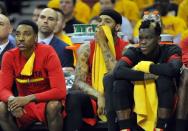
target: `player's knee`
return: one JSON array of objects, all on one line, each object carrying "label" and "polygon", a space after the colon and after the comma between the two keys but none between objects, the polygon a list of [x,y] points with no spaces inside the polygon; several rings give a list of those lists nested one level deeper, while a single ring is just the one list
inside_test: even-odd
[{"label": "player's knee", "polygon": [[55,115],[61,111],[62,106],[60,102],[58,101],[50,101],[49,103],[48,101],[47,108],[47,114],[49,115],[53,115],[54,114]]},{"label": "player's knee", "polygon": [[113,87],[114,87],[113,90],[114,93],[121,93],[119,94],[124,93],[122,94],[127,93],[130,91],[128,89],[132,87],[130,86],[132,86],[130,82],[125,80],[116,80],[115,82],[114,80]]},{"label": "player's knee", "polygon": [[113,80],[113,75],[109,73],[110,74],[106,74],[103,78],[103,80],[104,90],[108,92],[108,90],[113,90],[111,88],[114,86],[110,86],[113,84],[114,78]]},{"label": "player's knee", "polygon": [[173,91],[175,87],[174,82],[172,79],[172,78],[165,76],[159,76],[159,77],[156,81],[157,86],[157,90],[158,94],[162,94],[161,93],[170,91],[171,93]]},{"label": "player's knee", "polygon": [[2,120],[6,118],[7,118],[8,110],[7,111],[7,106],[4,102],[0,102],[0,120]]},{"label": "player's knee", "polygon": [[70,93],[67,95],[66,102],[66,110],[71,110],[71,111],[75,109],[76,108],[77,108],[81,106],[81,101],[82,103],[81,99],[81,95],[80,94]]}]

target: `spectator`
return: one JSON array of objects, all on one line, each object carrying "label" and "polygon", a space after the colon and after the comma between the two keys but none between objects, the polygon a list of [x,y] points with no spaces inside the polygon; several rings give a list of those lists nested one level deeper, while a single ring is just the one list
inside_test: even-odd
[{"label": "spectator", "polygon": [[[134,1],[126,0],[116,0],[115,3],[114,9],[118,12],[123,16],[127,18],[131,23],[133,27],[134,27],[134,26],[139,19],[139,10],[135,2]],[[100,15],[101,7],[99,2],[97,2],[93,7],[91,15],[93,17],[98,15],[99,13]]]},{"label": "spectator", "polygon": [[45,8],[47,8],[47,6],[45,5],[39,4],[41,5],[37,5],[34,10],[33,13],[32,20],[35,22],[37,22],[39,16],[41,11]]},{"label": "spectator", "polygon": [[76,4],[76,0],[61,0],[60,2],[61,6],[61,10],[62,10],[65,16],[65,19],[66,25],[64,29],[65,32],[68,33],[72,33],[74,32],[73,25],[76,24],[81,24],[81,22],[80,22],[75,18],[73,13],[74,13],[75,6]]},{"label": "spectator", "polygon": [[[77,0],[76,3],[74,11],[74,15],[76,19],[80,21],[82,23],[83,23],[87,24],[89,21],[91,13],[91,8],[84,2],[82,1],[84,0]],[[83,12],[84,9],[84,14]]]},{"label": "spectator", "polygon": [[[122,16],[122,19],[121,30],[120,30],[123,34],[123,39],[129,41],[127,40],[132,40],[132,36],[133,32],[132,26],[128,19],[127,18]],[[107,9],[113,9],[115,4],[115,0],[101,0],[99,1],[101,6],[101,11]]]},{"label": "spectator", "polygon": [[69,45],[73,45],[72,41],[71,41],[70,37],[69,37],[64,33],[63,29],[65,26],[65,21],[63,12],[59,9],[54,9],[56,12],[58,16],[58,19],[57,24],[54,31],[55,35],[61,40],[65,42],[65,43]]},{"label": "spectator", "polygon": [[[70,37],[64,33],[66,32],[63,31],[63,29],[65,26],[64,16],[63,12],[59,9],[53,9],[57,12],[58,18],[57,24],[54,31],[54,32],[57,37],[61,40],[67,44],[72,47],[73,44]],[[73,51],[74,61],[74,67],[76,64],[76,51],[71,49]]]},{"label": "spectator", "polygon": [[67,44],[62,41],[55,36],[54,35],[55,26],[57,25],[58,16],[57,15],[56,11],[50,8],[46,8],[42,10],[38,19],[38,22],[37,22],[39,30],[38,35],[38,41],[39,43],[43,43],[51,45],[55,50],[58,55],[59,58],[61,63],[62,67],[73,67],[73,54],[71,50],[67,50],[66,48]]},{"label": "spectator", "polygon": [[[181,37],[183,31],[186,30],[187,27],[185,21],[182,19],[178,17],[170,15],[168,15],[169,7],[170,7],[169,5],[170,1],[168,0],[157,0],[158,2],[157,7],[156,5],[155,9],[160,12],[158,13],[161,15],[161,19],[163,27],[163,32],[161,33],[165,34],[169,34],[174,36],[174,40],[172,41],[176,44],[179,44]],[[138,37],[138,33],[139,31],[138,29],[141,23],[141,19],[136,25],[134,29],[134,36],[137,40]],[[155,10],[154,12],[156,12]]]},{"label": "spectator", "polygon": [[[90,18],[90,11],[91,13],[90,9],[91,10],[89,6],[84,2],[81,0],[77,0],[72,2],[76,2],[74,7],[73,16],[78,20],[83,23],[88,23],[88,22]],[[48,2],[48,7],[50,8],[54,8],[61,9],[61,6],[60,1],[62,0],[52,0]],[[83,12],[84,9],[84,14]],[[70,0],[69,2],[71,2]]]},{"label": "spectator", "polygon": [[[7,16],[8,15],[7,12],[6,8],[0,3],[0,14],[6,15]],[[15,38],[11,35],[9,35],[9,41],[13,43],[15,46],[16,43]],[[11,23],[10,24],[13,22],[11,21],[10,20]]]},{"label": "spectator", "polygon": [[5,15],[1,14],[0,15],[0,68],[1,70],[1,66],[2,58],[3,54],[8,50],[15,47],[15,45],[8,40],[9,35],[12,31],[12,27],[9,20]]},{"label": "spectator", "polygon": [[171,2],[171,0],[155,0],[155,2],[153,3],[154,4],[144,9],[144,11],[153,11],[157,9],[158,10],[163,12],[160,12],[161,15],[164,16],[168,14],[170,14],[174,16],[178,15],[177,14],[178,9],[178,5],[174,3]]},{"label": "spectator", "polygon": [[140,11],[144,11],[142,10],[144,9],[152,5],[153,5],[153,4],[155,0],[133,0],[137,5]]}]

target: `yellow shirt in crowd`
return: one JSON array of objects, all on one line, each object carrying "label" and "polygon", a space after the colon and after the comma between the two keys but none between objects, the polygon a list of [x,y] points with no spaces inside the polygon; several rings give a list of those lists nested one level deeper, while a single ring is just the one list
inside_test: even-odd
[{"label": "yellow shirt in crowd", "polygon": [[49,8],[55,8],[60,9],[60,0],[50,0],[47,5]]},{"label": "yellow shirt in crowd", "polygon": [[60,33],[56,35],[59,39],[63,41],[70,46],[73,45],[73,44],[70,37],[63,33]]},{"label": "yellow shirt in crowd", "polygon": [[96,3],[95,3],[92,9],[91,14],[91,18],[99,15],[100,13],[101,7],[99,2],[98,2]]},{"label": "yellow shirt in crowd", "polygon": [[[87,23],[89,22],[91,10],[89,6],[85,3],[80,0],[77,0],[74,11],[74,15],[76,19],[83,23]],[[60,0],[50,0],[48,3],[48,7],[51,8],[56,8],[60,9]],[[84,14],[83,12],[84,10]]]},{"label": "yellow shirt in crowd", "polygon": [[80,0],[77,0],[75,7],[74,14],[75,18],[81,22],[84,23],[88,23],[90,19],[91,10],[89,6],[85,3]]},{"label": "yellow shirt in crowd", "polygon": [[135,25],[133,30],[133,34],[134,38],[138,38],[139,34],[139,28],[141,24],[142,20],[141,18]]},{"label": "yellow shirt in crowd", "polygon": [[[187,27],[184,21],[184,20],[181,19],[181,18],[173,16],[164,16],[166,17],[162,17],[163,28],[163,32],[161,33],[170,34],[174,36],[176,36],[180,34],[184,31],[185,31]],[[139,28],[141,24],[141,20],[139,20],[135,26],[134,28],[133,35],[134,37],[138,37],[139,32]]]},{"label": "yellow shirt in crowd", "polygon": [[182,18],[186,23],[188,27],[188,8],[187,10],[188,6],[188,0],[184,0],[179,6],[178,13],[178,17]]},{"label": "yellow shirt in crowd", "polygon": [[[114,9],[118,12],[123,16],[124,16],[130,20],[131,22],[135,23],[139,20],[140,14],[139,15],[139,10],[135,2],[128,0],[117,0],[115,4],[115,5]],[[93,17],[99,15],[100,11],[101,11],[101,7],[99,2],[97,2],[93,7],[91,16]]]},{"label": "yellow shirt in crowd", "polygon": [[152,5],[153,5],[154,1],[155,0],[131,0],[135,2],[140,10],[144,10],[143,9]]},{"label": "yellow shirt in crowd", "polygon": [[186,31],[186,25],[184,21],[184,20],[181,19],[181,18],[173,16],[164,16],[166,17],[162,17],[162,21],[164,26],[163,29],[163,33],[170,34],[175,36],[182,33],[185,29]]}]

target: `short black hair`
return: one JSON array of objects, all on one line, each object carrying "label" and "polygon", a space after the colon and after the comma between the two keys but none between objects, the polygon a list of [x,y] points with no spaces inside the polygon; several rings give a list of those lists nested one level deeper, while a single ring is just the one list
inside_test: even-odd
[{"label": "short black hair", "polygon": [[[157,34],[159,37],[162,31],[162,28],[159,22],[155,22],[154,20],[144,20],[143,22],[142,20],[141,26],[140,24],[139,30],[142,29],[150,28],[153,27],[154,28],[156,36]],[[152,25],[153,23],[153,26]]]},{"label": "short black hair", "polygon": [[17,28],[19,25],[27,25],[31,26],[35,34],[39,33],[38,32],[38,27],[36,23],[31,20],[22,20],[17,24]]},{"label": "short black hair", "polygon": [[65,15],[62,10],[61,10],[57,8],[51,8],[57,12],[61,13],[64,18]]},{"label": "short black hair", "polygon": [[35,7],[38,9],[43,9],[47,8],[47,5],[43,4],[39,4]]},{"label": "short black hair", "polygon": [[99,16],[104,15],[110,16],[116,23],[116,24],[120,24],[121,26],[122,22],[122,16],[116,11],[112,9],[106,9],[102,11],[99,15]]},{"label": "short black hair", "polygon": [[101,17],[97,16],[92,17],[89,21],[89,23],[94,20],[97,20]]},{"label": "short black hair", "polygon": [[111,0],[112,3],[115,4],[116,0]]}]

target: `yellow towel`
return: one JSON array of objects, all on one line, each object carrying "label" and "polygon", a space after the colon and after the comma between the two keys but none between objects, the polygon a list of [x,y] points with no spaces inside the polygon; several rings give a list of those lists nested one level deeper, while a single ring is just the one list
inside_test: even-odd
[{"label": "yellow towel", "polygon": [[30,76],[32,75],[34,62],[35,58],[35,53],[34,51],[24,66],[21,72],[21,75]]},{"label": "yellow towel", "polygon": [[[147,80],[143,81],[136,81],[134,85],[134,98],[135,104],[134,111],[137,115],[137,124],[143,128],[144,130],[149,131],[153,131],[156,125],[157,117],[158,100],[156,88],[155,81],[153,80]],[[140,71],[144,71],[141,69],[149,69],[150,64],[152,64],[151,62],[143,61],[142,62],[137,64],[134,68],[134,69]],[[148,70],[145,71],[148,72]],[[145,65],[143,64],[146,63]]]},{"label": "yellow towel", "polygon": [[[107,74],[107,71],[104,59],[101,48],[100,48],[98,44],[96,44],[94,53],[92,69],[92,86],[98,91],[102,94],[104,93],[103,82],[103,77],[106,72]],[[115,58],[115,53],[114,42],[111,30],[109,26],[104,25],[103,27],[102,25],[102,28],[108,40],[108,43],[110,50],[114,56]],[[102,120],[106,121],[106,117],[99,116]]]},{"label": "yellow towel", "polygon": [[39,82],[44,80],[44,78],[40,78],[26,79],[22,79],[16,78],[16,80],[18,83],[25,84],[34,83]]},{"label": "yellow towel", "polygon": [[[27,76],[31,76],[33,72],[33,69],[35,57],[35,52],[33,52],[29,59],[28,59],[26,63],[21,71],[21,75]],[[34,78],[22,79],[16,78],[16,80],[18,83],[25,84],[39,82],[44,80],[44,78],[40,77],[38,78]]]},{"label": "yellow towel", "polygon": [[145,73],[150,73],[149,69],[150,71],[150,65],[154,63],[150,61],[141,61],[133,68],[136,68],[136,70],[141,71]]}]

